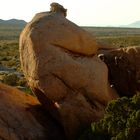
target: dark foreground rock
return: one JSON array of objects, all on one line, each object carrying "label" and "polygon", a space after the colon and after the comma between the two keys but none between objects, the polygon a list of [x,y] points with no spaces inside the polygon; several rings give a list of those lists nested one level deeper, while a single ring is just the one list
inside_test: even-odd
[{"label": "dark foreground rock", "polygon": [[110,87],[108,80],[108,69],[105,63],[100,60],[96,55],[98,47],[100,47],[92,35],[65,18],[66,10],[60,4],[53,3],[50,12],[46,12],[37,14],[30,23],[27,24],[20,37],[20,54],[22,67],[26,78],[30,86],[34,92],[37,96],[39,100],[43,105],[51,114],[63,127],[68,140],[69,139],[74,140],[80,132],[92,122],[97,121],[104,116],[104,110],[106,106],[109,101],[118,97],[118,96],[114,89]]},{"label": "dark foreground rock", "polygon": [[28,95],[14,88],[0,83],[0,139],[3,140],[51,140],[55,140],[59,139],[64,140],[64,134],[63,130],[55,120],[53,120],[51,116],[45,110],[40,104],[36,98]]}]

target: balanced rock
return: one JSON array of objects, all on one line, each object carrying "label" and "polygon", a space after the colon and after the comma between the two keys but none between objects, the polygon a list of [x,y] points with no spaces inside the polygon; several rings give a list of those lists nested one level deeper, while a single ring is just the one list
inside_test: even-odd
[{"label": "balanced rock", "polygon": [[111,88],[108,79],[108,69],[105,63],[100,60],[97,56],[96,53],[99,46],[93,36],[70,21],[65,18],[66,13],[66,9],[62,6],[54,2],[51,6],[52,6],[51,11],[37,14],[30,23],[27,24],[20,37],[20,52],[22,68],[30,86],[37,96],[40,102],[44,105],[46,109],[50,111],[54,118],[58,120],[63,126],[68,139],[74,140],[77,134],[81,132],[83,128],[90,124],[92,121],[96,121],[103,117],[105,107],[109,101],[118,97],[114,89]]},{"label": "balanced rock", "polygon": [[105,53],[103,57],[105,62],[108,66],[109,70],[110,81],[113,86],[114,84],[114,86],[118,92],[121,96],[132,96],[138,92],[136,91],[140,91],[140,46],[131,46],[133,47],[128,47],[124,48],[116,49],[109,51],[107,52],[109,53]]}]

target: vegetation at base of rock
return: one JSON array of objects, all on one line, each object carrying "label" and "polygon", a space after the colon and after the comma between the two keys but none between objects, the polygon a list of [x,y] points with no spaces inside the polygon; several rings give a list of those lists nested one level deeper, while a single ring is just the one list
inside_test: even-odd
[{"label": "vegetation at base of rock", "polygon": [[3,77],[3,81],[2,79],[3,83],[14,86],[18,84],[17,83],[19,79],[17,75],[12,73],[8,74],[5,74]]},{"label": "vegetation at base of rock", "polygon": [[25,78],[26,77],[18,77],[17,74],[13,73],[6,73],[8,74],[0,75],[0,82],[4,83],[8,85],[10,85],[16,87],[21,90],[31,95],[36,96],[34,94],[29,87],[28,88],[27,82]]},{"label": "vegetation at base of rock", "polygon": [[131,98],[123,97],[116,100],[112,101],[108,104],[104,118],[98,122],[94,123],[91,124],[91,128],[90,128],[81,136],[79,140],[121,140],[139,140],[140,138],[139,131],[140,133],[140,93],[138,93]]},{"label": "vegetation at base of rock", "polygon": [[3,74],[1,77],[0,81],[3,83],[8,84],[6,85],[17,86],[23,86],[23,87],[27,86],[27,83],[25,78],[23,77],[18,77],[17,74],[13,73],[6,73],[8,74]]}]

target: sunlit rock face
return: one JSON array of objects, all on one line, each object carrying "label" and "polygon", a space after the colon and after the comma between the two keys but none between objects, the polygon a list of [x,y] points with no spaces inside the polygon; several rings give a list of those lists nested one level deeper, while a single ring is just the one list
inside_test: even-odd
[{"label": "sunlit rock face", "polygon": [[27,25],[22,32],[20,38],[20,56],[21,60],[22,68],[30,86],[37,96],[40,102],[44,105],[47,110],[49,110],[53,117],[61,123],[64,128],[67,138],[72,140],[76,138],[77,134],[81,132],[83,128],[87,127],[91,122],[99,120],[104,115],[104,109],[109,101],[118,97],[115,91],[110,86],[108,79],[108,69],[105,63],[98,58],[96,54],[98,48],[100,47],[92,35],[87,32],[79,27],[75,24],[65,18],[66,14],[66,9],[62,6],[54,2],[51,6],[51,11],[37,14],[35,16]]}]

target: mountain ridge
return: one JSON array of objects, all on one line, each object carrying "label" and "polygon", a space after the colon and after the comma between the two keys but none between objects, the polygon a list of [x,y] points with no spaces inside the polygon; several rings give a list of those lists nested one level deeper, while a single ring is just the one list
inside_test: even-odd
[{"label": "mountain ridge", "polygon": [[[25,20],[12,18],[12,19],[5,20],[1,19],[0,20],[0,25],[22,25],[22,26],[27,24],[27,22]],[[138,21],[136,21],[126,25],[121,25],[118,27],[131,28],[140,28],[140,20]],[[117,27],[115,26],[107,26],[110,27]]]},{"label": "mountain ridge", "polygon": [[15,18],[7,20],[0,19],[0,26],[2,24],[6,24],[6,25],[10,24],[15,25],[25,25],[27,22],[25,20],[17,19],[13,19]]},{"label": "mountain ridge", "polygon": [[140,28],[140,20],[138,21],[136,21],[131,23],[127,25],[122,25],[119,27],[123,27],[134,28]]},{"label": "mountain ridge", "polygon": [[134,22],[128,25],[131,26],[140,28],[140,20],[135,22]]}]

